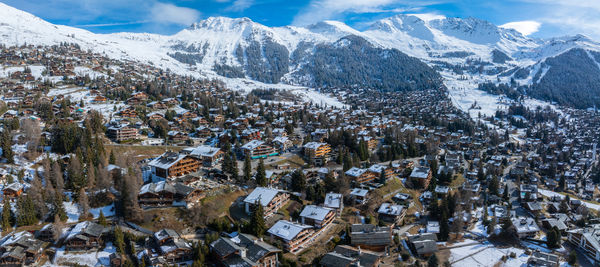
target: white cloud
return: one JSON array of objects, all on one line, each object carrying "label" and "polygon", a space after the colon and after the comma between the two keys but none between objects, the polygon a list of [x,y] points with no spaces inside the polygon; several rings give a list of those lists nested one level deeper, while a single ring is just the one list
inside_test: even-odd
[{"label": "white cloud", "polygon": [[434,13],[422,13],[420,14],[406,14],[408,15],[412,15],[417,17],[424,21],[438,20],[445,19],[446,17],[446,16]]},{"label": "white cloud", "polygon": [[302,10],[293,20],[293,24],[298,25],[305,25],[328,19],[331,19],[346,12],[363,13],[376,11],[376,9],[399,1],[395,0],[312,0],[307,7]]},{"label": "white cloud", "polygon": [[227,8],[226,7],[226,11],[240,12],[245,10],[250,7],[254,4],[254,0],[235,0],[232,5]]},{"label": "white cloud", "polygon": [[539,21],[555,29],[560,30],[554,35],[563,35],[584,34],[600,40],[600,1],[596,0],[521,0],[522,2],[534,4],[539,6],[536,10],[532,10],[529,15],[537,21]]},{"label": "white cloud", "polygon": [[152,7],[150,11],[150,18],[153,22],[164,23],[170,23],[184,25],[189,25],[197,21],[200,16],[200,12],[194,9],[176,6],[176,5],[158,2],[156,2]]},{"label": "white cloud", "polygon": [[509,29],[513,29],[519,32],[525,36],[527,36],[539,31],[540,28],[542,24],[539,22],[529,20],[531,21],[522,21],[512,22],[501,25],[500,26],[500,27]]}]

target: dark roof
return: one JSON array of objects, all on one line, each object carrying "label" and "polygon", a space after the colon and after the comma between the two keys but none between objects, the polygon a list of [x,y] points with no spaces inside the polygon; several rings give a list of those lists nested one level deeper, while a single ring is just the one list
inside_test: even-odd
[{"label": "dark roof", "polygon": [[366,224],[353,224],[351,230],[351,244],[372,245],[376,246],[385,245],[390,245],[392,241],[392,237],[390,227],[379,227],[374,225]]},{"label": "dark roof", "polygon": [[321,266],[326,267],[346,267],[350,265],[352,263],[356,261],[356,259],[355,258],[347,257],[336,252],[330,252],[323,256],[319,263]]},{"label": "dark roof", "polygon": [[[223,263],[229,266],[253,266],[255,262],[258,262],[268,254],[280,252],[281,250],[251,235],[245,234],[239,234],[237,237],[231,238],[222,237],[210,244],[213,251],[221,257],[227,257],[227,261]],[[235,253],[241,250],[245,250],[245,258],[238,254]]]}]

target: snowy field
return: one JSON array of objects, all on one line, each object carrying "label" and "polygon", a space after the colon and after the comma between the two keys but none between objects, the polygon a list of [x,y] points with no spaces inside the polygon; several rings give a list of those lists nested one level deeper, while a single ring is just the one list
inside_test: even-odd
[{"label": "snowy field", "polygon": [[[451,249],[451,253],[449,261],[452,263],[452,266],[485,267],[496,266],[494,265],[500,262],[503,256],[507,256],[508,260],[499,266],[514,267],[527,266],[528,255],[524,254],[524,250],[515,248],[497,248],[490,244],[476,244],[478,245],[460,247]],[[472,240],[465,240],[465,241],[452,245],[455,246],[470,244],[476,242]],[[516,254],[516,258],[510,258],[509,256],[512,251]]]},{"label": "snowy field", "polygon": [[[63,202],[68,218],[67,223],[75,223],[79,221],[80,213],[78,206],[78,204],[71,202]],[[98,208],[92,208],[90,209],[90,213],[92,214],[94,219],[97,219],[99,216],[101,210],[105,217],[110,217],[114,216],[115,212],[115,208],[113,204],[107,206]]]},{"label": "snowy field", "polygon": [[69,263],[70,264],[76,263],[81,265],[90,266],[110,266],[109,255],[117,251],[116,249],[110,241],[102,251],[76,252],[68,252],[64,250],[64,247],[59,248],[56,253],[54,263],[55,264],[48,262],[42,266],[64,266]]},{"label": "snowy field", "polygon": [[[538,192],[543,195],[547,197],[560,197],[561,199],[564,198],[564,195],[548,190],[542,189],[538,189]],[[600,211],[600,205],[592,203],[585,201],[582,200],[582,201],[587,208],[592,209],[598,211]]]},{"label": "snowy field", "polygon": [[[497,110],[504,110],[508,109],[511,100],[503,96],[494,95],[477,89],[479,84],[495,78],[491,76],[471,76],[471,78],[466,80],[458,80],[455,74],[445,72],[441,73],[444,78],[444,83],[448,89],[450,98],[453,104],[461,110],[465,112],[468,112],[471,118],[477,118],[479,114],[489,116],[494,116]],[[539,107],[544,107],[549,106],[554,110],[561,113],[556,106],[544,101],[528,98],[526,98],[523,104],[532,109]],[[473,109],[470,108],[476,103],[477,108]]]}]

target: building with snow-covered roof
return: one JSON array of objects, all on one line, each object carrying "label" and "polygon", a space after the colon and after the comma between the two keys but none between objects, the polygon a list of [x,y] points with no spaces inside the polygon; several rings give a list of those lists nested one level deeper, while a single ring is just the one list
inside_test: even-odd
[{"label": "building with snow-covered roof", "polygon": [[406,213],[406,209],[404,206],[390,203],[382,203],[378,210],[378,216],[380,220],[391,223],[396,224],[401,222],[404,217]]},{"label": "building with snow-covered roof", "polygon": [[183,154],[187,154],[196,158],[202,161],[204,166],[211,167],[217,164],[222,160],[224,153],[220,148],[204,145],[199,146],[190,148],[183,149],[182,152]]},{"label": "building with snow-covered roof", "polygon": [[198,159],[189,155],[182,153],[181,154],[173,152],[167,152],[153,160],[148,164],[151,168],[152,174],[156,177],[164,179],[170,179],[178,177],[195,172],[196,172],[200,169],[201,163]]},{"label": "building with snow-covered roof", "polygon": [[273,188],[257,187],[244,199],[245,209],[246,213],[250,214],[253,210],[258,202],[263,208],[265,218],[266,217],[270,216],[286,204],[289,200],[289,194],[281,190]]},{"label": "building with snow-covered roof", "polygon": [[272,147],[268,145],[263,141],[259,140],[252,140],[242,146],[241,148],[245,156],[249,156],[252,159],[262,158],[266,158],[270,156],[274,156],[278,155],[278,152]]},{"label": "building with snow-covered roof", "polygon": [[278,266],[278,254],[282,251],[254,236],[246,234],[240,234],[234,237],[221,237],[210,244],[210,249],[216,260],[223,266],[231,267],[244,266],[256,266],[263,267]]},{"label": "building with snow-covered roof", "polygon": [[26,231],[19,232],[15,232],[6,236],[2,240],[2,244],[0,244],[0,266],[18,266],[33,265],[40,260],[45,243],[37,239],[30,233]]},{"label": "building with snow-covered roof", "polygon": [[280,220],[274,224],[267,232],[271,237],[276,239],[282,242],[284,249],[292,253],[296,253],[307,247],[311,242],[315,232],[312,226],[296,223],[285,220]]},{"label": "building with snow-covered roof", "polygon": [[415,168],[414,168],[409,177],[409,180],[413,183],[414,187],[427,188],[432,177],[432,173],[429,167],[417,167]]},{"label": "building with snow-covered roof", "polygon": [[304,154],[307,159],[317,165],[324,165],[329,159],[332,150],[330,145],[326,143],[320,142],[309,142],[304,145],[303,150],[304,148]]},{"label": "building with snow-covered roof", "polygon": [[329,208],[334,209],[338,215],[340,214],[343,209],[344,205],[343,204],[343,195],[338,193],[328,192],[325,197],[323,206]]},{"label": "building with snow-covered roof", "polygon": [[306,205],[300,214],[301,222],[304,224],[311,225],[317,228],[321,228],[325,227],[331,223],[335,218],[336,214],[334,210],[329,208],[312,205]]},{"label": "building with snow-covered roof", "polygon": [[517,229],[517,233],[520,238],[533,237],[540,231],[540,229],[536,222],[534,218],[530,217],[514,217],[512,218],[511,219],[513,224],[516,228]]},{"label": "building with snow-covered roof", "polygon": [[188,203],[192,203],[198,200],[201,196],[200,190],[190,187],[178,182],[173,183],[165,181],[161,181],[154,183],[149,183],[142,186],[138,195],[138,200],[141,206],[146,207],[169,206],[176,206],[178,205],[187,206]]},{"label": "building with snow-covered roof", "polygon": [[192,259],[192,247],[190,243],[189,243],[180,236],[179,233],[172,229],[163,229],[158,231],[153,234],[153,238],[155,245],[159,248],[160,256],[164,261],[171,264],[184,262]]},{"label": "building with snow-covered roof", "polygon": [[358,203],[363,203],[367,200],[367,196],[369,192],[367,189],[355,188],[351,190],[349,194],[354,201]]},{"label": "building with snow-covered roof", "polygon": [[106,229],[102,226],[93,222],[88,221],[84,221],[77,224],[70,230],[67,236],[64,241],[65,246],[65,250],[71,251],[74,250],[87,250],[96,249],[102,246],[103,242],[102,236]]}]

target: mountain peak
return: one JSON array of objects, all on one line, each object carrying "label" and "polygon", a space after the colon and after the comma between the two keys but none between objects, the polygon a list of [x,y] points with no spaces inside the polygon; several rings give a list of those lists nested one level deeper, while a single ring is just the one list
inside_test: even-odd
[{"label": "mountain peak", "polygon": [[216,30],[220,30],[229,29],[242,26],[240,27],[255,25],[253,24],[260,25],[254,22],[249,18],[245,17],[239,18],[232,18],[220,16],[216,16],[214,17],[210,17],[206,19],[199,22],[194,23],[187,29],[192,30],[203,29]]}]

